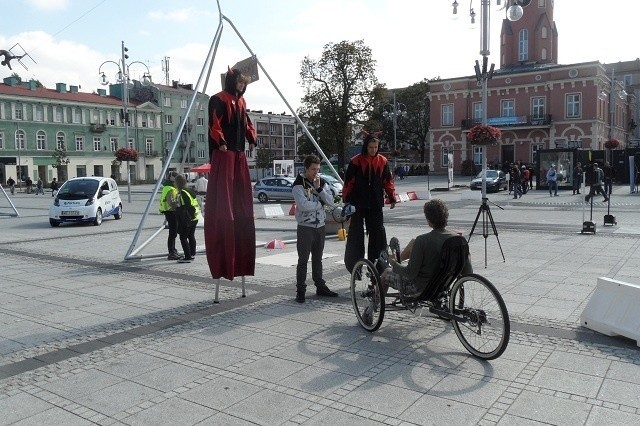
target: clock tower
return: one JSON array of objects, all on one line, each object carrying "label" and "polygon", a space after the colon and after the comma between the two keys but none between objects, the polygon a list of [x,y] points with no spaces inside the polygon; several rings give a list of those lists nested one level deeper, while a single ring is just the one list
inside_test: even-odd
[{"label": "clock tower", "polygon": [[511,68],[524,65],[545,64],[557,64],[558,54],[558,38],[556,26],[553,17],[553,0],[513,0],[523,7],[523,17],[517,21],[511,21],[505,18],[502,24],[500,39],[500,69]]}]

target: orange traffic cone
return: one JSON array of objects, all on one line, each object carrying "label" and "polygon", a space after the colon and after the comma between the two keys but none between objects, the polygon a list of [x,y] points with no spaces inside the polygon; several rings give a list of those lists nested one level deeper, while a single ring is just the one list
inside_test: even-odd
[{"label": "orange traffic cone", "polygon": [[295,215],[296,211],[296,206],[295,202],[293,202],[291,207],[289,211],[289,215]]}]

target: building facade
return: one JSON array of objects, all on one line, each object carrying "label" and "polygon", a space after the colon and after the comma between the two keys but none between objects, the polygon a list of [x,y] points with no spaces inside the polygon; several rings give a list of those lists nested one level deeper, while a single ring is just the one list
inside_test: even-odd
[{"label": "building facade", "polygon": [[[487,124],[500,128],[502,135],[500,143],[486,148],[487,163],[493,167],[509,162],[535,163],[538,150],[559,148],[593,150],[603,150],[605,140],[617,139],[624,149],[637,143],[635,124],[638,120],[637,95],[639,72],[638,61],[613,64],[602,64],[597,61],[566,65],[558,65],[558,35],[553,16],[553,0],[532,0],[524,9],[524,16],[517,22],[503,20],[501,34],[500,67],[488,81],[487,108]],[[477,166],[481,164],[483,148],[466,143],[466,134],[470,128],[481,122],[483,113],[482,84],[475,75],[440,80],[430,82],[431,119],[430,146],[431,170],[446,173],[450,157],[453,153],[454,170],[461,171],[464,161],[470,161]]]},{"label": "building facade", "polygon": [[41,87],[33,80],[23,83],[16,77],[6,77],[0,87],[0,177],[4,183],[10,177],[20,181],[28,176],[34,181],[40,178],[45,182],[50,182],[54,177],[62,181],[69,178],[93,175],[116,175],[119,179],[126,175],[123,165],[115,162],[115,152],[118,148],[127,146],[137,149],[140,153],[139,162],[130,164],[132,177],[146,180],[158,172],[161,163],[154,146],[161,141],[161,113],[158,107],[149,102],[132,101],[129,106],[130,112],[129,140],[125,141],[122,101],[115,97],[106,95],[105,89],[90,93],[79,92],[77,86],[68,86],[59,82],[54,90]]},{"label": "building facade", "polygon": [[[248,110],[248,114],[253,123],[257,133],[257,148],[268,149],[273,160],[290,160],[297,161],[297,148],[298,126],[296,118],[285,113],[277,114],[270,112],[265,113],[261,110]],[[250,167],[255,166],[255,151],[248,156]]]}]

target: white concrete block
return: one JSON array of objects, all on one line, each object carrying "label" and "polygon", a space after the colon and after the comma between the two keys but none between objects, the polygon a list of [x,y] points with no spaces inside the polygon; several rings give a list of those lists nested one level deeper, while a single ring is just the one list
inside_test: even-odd
[{"label": "white concrete block", "polygon": [[482,198],[482,191],[478,190],[463,189],[460,193],[461,200],[476,200],[480,201]]},{"label": "white concrete block", "polygon": [[256,208],[256,213],[257,217],[265,218],[269,217],[273,217],[284,216],[284,212],[280,203],[275,205],[267,205]]},{"label": "white concrete block", "polygon": [[585,327],[609,336],[623,336],[635,340],[637,345],[640,346],[640,285],[624,282],[603,277],[597,279],[596,289],[580,317],[581,324]]},{"label": "white concrete block", "polygon": [[415,191],[418,200],[429,200],[432,198],[429,190],[425,190],[427,191]]}]

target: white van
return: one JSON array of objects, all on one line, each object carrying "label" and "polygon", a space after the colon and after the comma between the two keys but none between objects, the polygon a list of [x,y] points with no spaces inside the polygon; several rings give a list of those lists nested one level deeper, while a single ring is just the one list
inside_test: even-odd
[{"label": "white van", "polygon": [[116,220],[122,219],[122,203],[119,193],[117,184],[114,179],[103,177],[82,177],[68,180],[60,187],[52,205],[49,210],[49,221],[51,226],[55,227],[64,222],[91,222],[98,227],[104,218],[113,215]]}]

